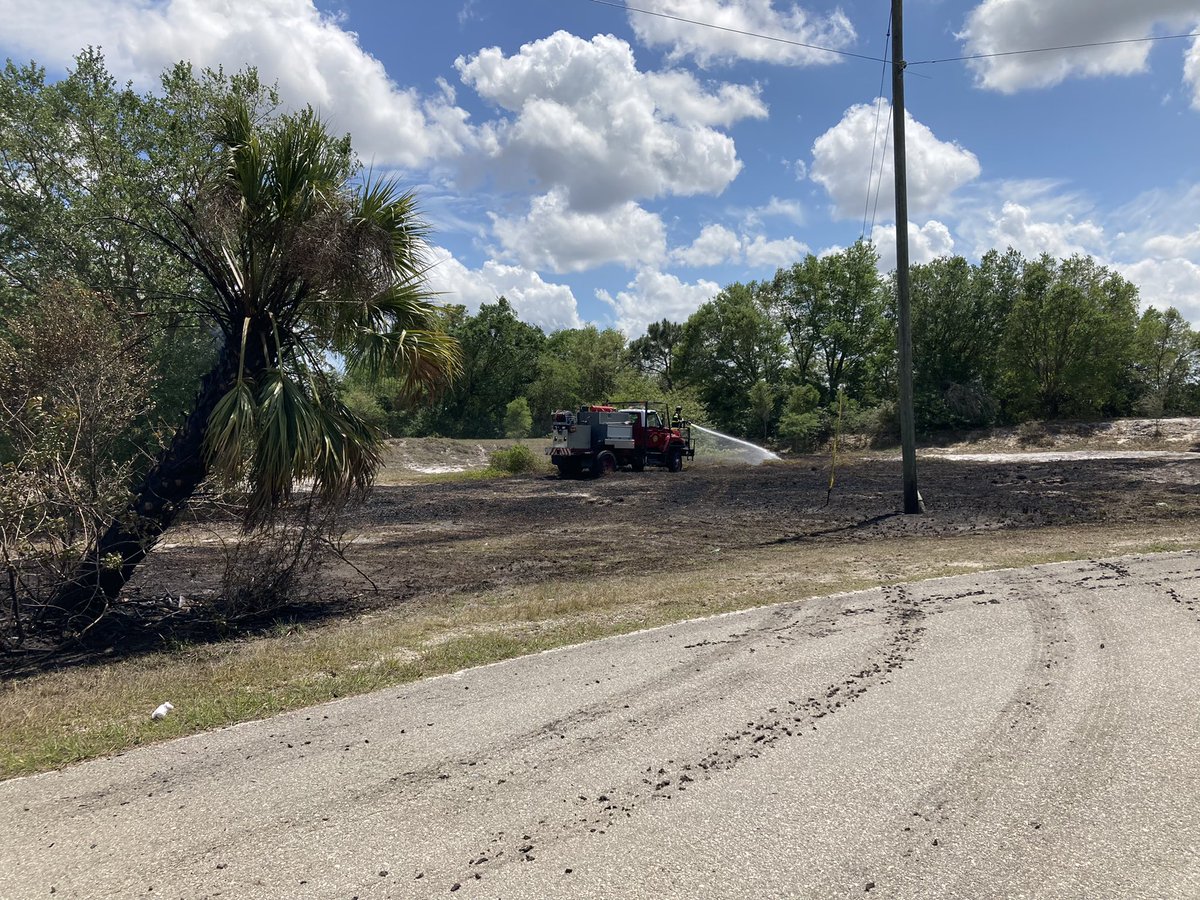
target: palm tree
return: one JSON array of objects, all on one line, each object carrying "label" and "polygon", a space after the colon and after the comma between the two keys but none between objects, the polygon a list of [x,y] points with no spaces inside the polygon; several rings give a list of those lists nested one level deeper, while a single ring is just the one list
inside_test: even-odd
[{"label": "palm tree", "polygon": [[134,491],[128,509],[107,527],[69,582],[57,592],[53,605],[67,613],[94,620],[121,590],[143,558],[206,477],[216,475],[248,485],[247,524],[260,522],[287,499],[296,479],[311,479],[316,493],[331,499],[367,489],[377,468],[380,435],[339,402],[328,373],[334,354],[352,371],[397,377],[414,394],[449,380],[459,368],[458,345],[443,331],[440,312],[427,285],[423,238],[427,230],[416,212],[414,197],[391,180],[370,180],[356,186],[349,138],[334,139],[311,109],[261,124],[247,105],[238,104],[222,117],[213,165],[192,197],[165,200],[170,230],[134,223],[197,270],[209,289],[195,299],[196,308],[221,334],[219,358],[201,383],[191,413]]}]

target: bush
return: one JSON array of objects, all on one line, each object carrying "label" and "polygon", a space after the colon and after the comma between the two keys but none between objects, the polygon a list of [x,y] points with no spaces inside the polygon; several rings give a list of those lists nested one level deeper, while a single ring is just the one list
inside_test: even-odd
[{"label": "bush", "polygon": [[40,621],[49,611],[45,605],[62,583],[72,576],[100,530],[129,503],[128,488],[140,465],[138,423],[150,410],[153,382],[137,349],[141,335],[110,308],[112,303],[73,286],[50,286],[30,308],[8,320],[0,337],[0,566],[4,571],[4,613],[0,613],[0,647],[8,636],[24,641],[27,614]]},{"label": "bush", "polygon": [[341,524],[341,506],[308,494],[252,530],[222,543],[224,567],[219,595],[205,603],[209,615],[226,626],[252,622],[313,599],[319,593],[318,572],[337,557],[345,561],[343,552],[345,527]]},{"label": "bush", "polygon": [[492,452],[489,457],[489,466],[493,469],[511,474],[523,474],[536,472],[544,468],[544,461],[528,447],[521,445],[515,445],[511,447],[498,449]]},{"label": "bush", "polygon": [[828,415],[821,409],[807,412],[785,414],[779,424],[778,431],[781,442],[789,449],[795,451],[808,451],[814,449],[831,434]]},{"label": "bush", "polygon": [[363,388],[356,386],[351,386],[343,391],[341,400],[348,409],[361,420],[381,431],[387,430],[388,422],[388,414],[375,396]]},{"label": "bush", "polygon": [[512,439],[517,439],[529,436],[533,421],[528,400],[523,397],[518,397],[507,404],[504,419],[504,425],[505,437]]}]

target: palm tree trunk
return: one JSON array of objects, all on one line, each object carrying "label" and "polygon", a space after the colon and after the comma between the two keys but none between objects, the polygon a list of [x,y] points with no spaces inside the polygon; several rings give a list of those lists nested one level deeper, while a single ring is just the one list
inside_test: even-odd
[{"label": "palm tree trunk", "polygon": [[[210,415],[219,399],[231,389],[237,376],[239,348],[232,348],[227,342],[213,368],[203,379],[192,411],[135,490],[129,504],[121,514],[112,520],[83,559],[72,578],[57,589],[49,602],[50,614],[64,619],[90,623],[96,620],[115,599],[162,534],[168,529],[209,472],[203,448]],[[263,369],[263,359],[247,359],[246,374],[251,377]],[[249,357],[259,343],[254,341],[247,349]]]}]

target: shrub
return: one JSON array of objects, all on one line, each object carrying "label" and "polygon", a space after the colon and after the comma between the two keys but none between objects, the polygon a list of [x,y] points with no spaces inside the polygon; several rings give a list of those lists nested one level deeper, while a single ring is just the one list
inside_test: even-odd
[{"label": "shrub", "polygon": [[511,447],[498,449],[492,452],[489,457],[489,466],[495,470],[512,474],[522,474],[531,473],[541,470],[544,466],[544,461],[529,448],[523,445],[515,445]]},{"label": "shrub", "polygon": [[25,638],[26,613],[39,620],[48,612],[45,604],[60,584],[77,570],[81,554],[92,544],[99,530],[128,503],[128,487],[140,464],[137,426],[149,409],[153,379],[137,349],[140,335],[112,309],[110,301],[69,285],[51,285],[30,308],[8,320],[0,337],[0,566],[4,571],[4,613],[0,613],[0,647],[9,634],[19,642]]},{"label": "shrub", "polygon": [[823,409],[800,413],[786,413],[781,420],[778,429],[780,439],[785,446],[794,451],[806,451],[814,449],[830,434],[829,420]]},{"label": "shrub", "polygon": [[528,400],[523,397],[518,397],[507,404],[504,417],[504,425],[505,437],[512,439],[517,439],[529,436],[533,421]]},{"label": "shrub", "polygon": [[325,502],[311,494],[300,498],[252,530],[222,542],[223,568],[220,593],[206,603],[208,615],[225,625],[235,625],[268,617],[283,609],[312,600],[320,590],[317,575],[324,566],[338,558],[344,561],[345,529],[341,522],[341,504],[334,502]]}]

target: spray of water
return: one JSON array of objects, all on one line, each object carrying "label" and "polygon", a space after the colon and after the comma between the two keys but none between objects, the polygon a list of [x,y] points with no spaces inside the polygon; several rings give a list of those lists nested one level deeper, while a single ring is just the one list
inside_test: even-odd
[{"label": "spray of water", "polygon": [[769,460],[781,460],[779,456],[771,451],[749,442],[694,423],[692,423],[692,427],[711,436],[716,440],[718,450],[733,453],[752,465],[757,465]]}]

